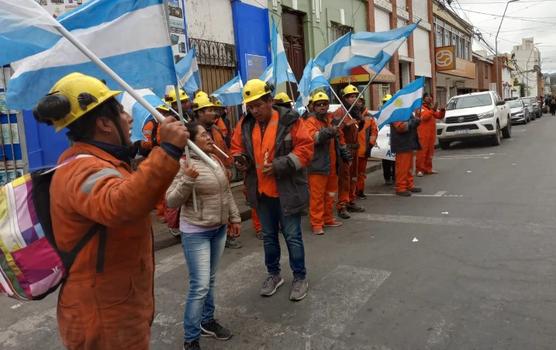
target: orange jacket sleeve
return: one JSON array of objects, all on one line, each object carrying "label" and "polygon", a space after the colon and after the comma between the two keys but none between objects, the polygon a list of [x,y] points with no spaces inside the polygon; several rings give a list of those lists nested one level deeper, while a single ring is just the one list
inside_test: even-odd
[{"label": "orange jacket sleeve", "polygon": [[146,123],[143,128],[142,131],[145,140],[141,141],[141,146],[143,149],[150,150],[153,148],[153,143],[152,136],[155,130],[154,129],[154,122],[151,120]]},{"label": "orange jacket sleeve", "polygon": [[73,167],[73,175],[67,183],[69,192],[77,195],[68,197],[70,207],[79,214],[107,227],[118,227],[143,218],[149,213],[165,194],[166,190],[172,182],[179,169],[179,162],[171,157],[161,147],[155,147],[146,160],[139,165],[138,170],[130,175],[126,176],[110,163],[98,158],[86,158],[69,165]]},{"label": "orange jacket sleeve", "polygon": [[308,131],[302,118],[298,118],[291,130],[293,145],[294,148],[290,154],[295,155],[301,164],[302,167],[305,167],[309,165],[312,159],[314,151],[314,143]]},{"label": "orange jacket sleeve", "polygon": [[245,154],[245,147],[243,143],[242,131],[242,127],[243,119],[237,123],[237,124],[233,132],[232,136],[230,152],[231,156],[237,156],[243,154]]},{"label": "orange jacket sleeve", "polygon": [[370,124],[371,122],[370,129],[371,127],[370,134],[370,144],[375,146],[378,135],[378,127],[375,119],[373,118],[375,117],[370,117]]},{"label": "orange jacket sleeve", "polygon": [[396,131],[400,133],[404,133],[408,131],[408,122],[395,122],[391,124]]}]

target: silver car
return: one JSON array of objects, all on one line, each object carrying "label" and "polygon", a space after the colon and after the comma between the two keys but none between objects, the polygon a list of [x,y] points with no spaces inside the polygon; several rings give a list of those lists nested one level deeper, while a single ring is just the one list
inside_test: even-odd
[{"label": "silver car", "polygon": [[512,124],[522,123],[525,124],[530,123],[531,117],[528,109],[521,98],[511,100],[507,101],[509,107],[511,111],[511,120]]}]

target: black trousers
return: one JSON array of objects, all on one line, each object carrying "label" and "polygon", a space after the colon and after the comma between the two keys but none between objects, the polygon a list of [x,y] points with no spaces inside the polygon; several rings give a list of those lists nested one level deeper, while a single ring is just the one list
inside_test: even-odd
[{"label": "black trousers", "polygon": [[395,161],[384,159],[382,161],[383,175],[385,180],[390,180],[394,181],[395,179]]}]

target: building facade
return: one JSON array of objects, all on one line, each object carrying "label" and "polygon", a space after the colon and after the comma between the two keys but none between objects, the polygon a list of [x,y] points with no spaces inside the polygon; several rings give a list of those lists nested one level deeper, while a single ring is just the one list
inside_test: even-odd
[{"label": "building facade", "polygon": [[[534,45],[534,38],[522,38],[522,44],[514,46],[512,52],[517,68],[517,74],[516,76],[519,82],[523,85],[525,90],[524,95],[527,96],[538,96],[540,87],[540,81],[542,77],[539,79],[541,57],[539,49]],[[541,89],[540,94],[542,96],[542,91]]]},{"label": "building facade", "polygon": [[433,5],[435,43],[436,83],[436,99],[442,105],[446,104],[450,97],[471,91],[476,88],[476,66],[473,61],[472,52],[472,47],[473,29],[472,25],[460,18],[459,16],[439,2],[434,0]]}]

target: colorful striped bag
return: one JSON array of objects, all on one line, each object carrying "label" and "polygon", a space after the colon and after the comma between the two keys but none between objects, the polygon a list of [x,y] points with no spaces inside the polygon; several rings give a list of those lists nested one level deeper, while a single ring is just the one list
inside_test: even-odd
[{"label": "colorful striped bag", "polygon": [[90,155],[79,155],[68,160],[57,167],[44,171],[40,171],[25,175],[5,185],[0,188],[0,293],[21,300],[39,300],[56,290],[63,280],[77,254],[99,229],[99,225],[94,225],[85,235],[71,252],[62,252],[57,249],[52,230],[50,214],[50,195],[49,190],[54,170],[77,158],[90,157]]}]

